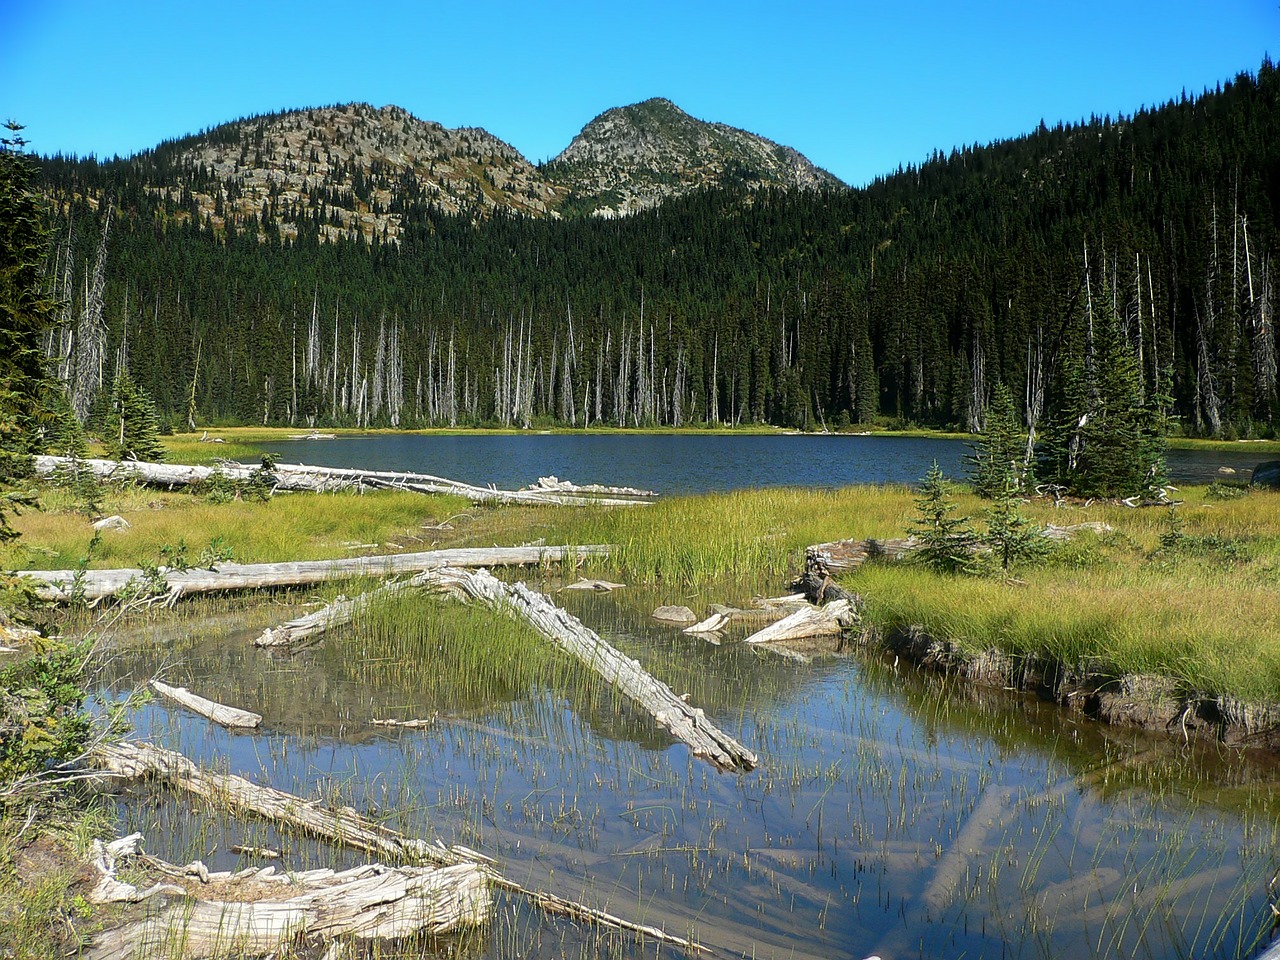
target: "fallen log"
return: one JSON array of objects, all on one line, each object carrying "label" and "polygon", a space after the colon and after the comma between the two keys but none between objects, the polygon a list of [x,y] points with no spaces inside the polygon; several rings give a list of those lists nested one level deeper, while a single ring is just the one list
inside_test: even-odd
[{"label": "fallen log", "polygon": [[214,467],[129,461],[38,456],[33,459],[37,476],[51,476],[60,470],[70,468],[87,470],[102,481],[122,480],[170,489],[207,483],[217,475],[238,482],[265,482],[275,491],[329,492],[351,489],[398,489],[424,493],[453,495],[479,502],[520,504],[594,505],[629,505],[652,502],[649,496],[591,496],[540,490],[506,491],[418,473],[377,471],[278,463],[268,471],[261,467],[228,461]]},{"label": "fallen log", "polygon": [[822,606],[811,606],[802,608],[746,638],[743,642],[751,644],[763,643],[768,644],[811,637],[838,634],[856,625],[860,617],[848,599],[839,599]]},{"label": "fallen log", "polygon": [[577,485],[569,481],[560,480],[553,475],[548,477],[541,477],[534,483],[523,489],[531,491],[585,494],[605,494],[641,498],[650,498],[659,495],[654,491],[646,490],[623,486],[611,486],[596,484]]},{"label": "fallen log", "polygon": [[255,713],[221,704],[192,693],[183,687],[174,687],[153,679],[149,685],[160,695],[206,718],[215,723],[228,728],[257,728],[263,723],[263,717]]},{"label": "fallen log", "polygon": [[[822,578],[839,571],[856,569],[870,559],[901,560],[920,548],[921,541],[913,536],[903,538],[843,540],[813,545],[806,548],[805,559],[806,572]],[[1079,532],[1088,531],[1100,534],[1109,532],[1113,529],[1104,522],[1085,522],[1067,526],[1047,525],[1040,530],[1040,535],[1047,540],[1057,542],[1068,540]]]},{"label": "fallen log", "polygon": [[491,863],[490,859],[463,847],[452,847],[407,837],[364,818],[349,807],[333,807],[306,800],[273,788],[258,785],[238,776],[206,772],[181,754],[141,742],[120,742],[98,745],[93,758],[103,770],[128,779],[154,778],[192,794],[227,806],[234,810],[251,813],[289,825],[321,838],[339,841],[355,849],[411,863],[444,866],[463,864]]},{"label": "fallen log", "polygon": [[[693,951],[704,950],[698,943],[664,932],[660,928],[632,923],[606,912],[538,890],[531,890],[501,875],[490,858],[460,845],[447,847],[438,841],[432,845],[369,821],[347,806],[332,812],[309,800],[268,787],[258,786],[240,777],[205,773],[183,755],[144,743],[121,742],[99,745],[91,758],[100,767],[127,780],[154,776],[174,787],[201,797],[226,801],[232,808],[294,826],[328,841],[368,852],[384,852],[396,859],[445,867],[456,866],[478,867],[491,885],[525,897],[544,910],[608,928],[629,931]],[[92,960],[116,960],[96,957]]]},{"label": "fallen log", "polygon": [[756,755],[709,721],[702,710],[691,706],[673,693],[669,687],[649,674],[639,663],[625,656],[570,614],[522,583],[507,585],[482,569],[472,572],[452,568],[425,572],[421,577],[462,599],[475,599],[492,608],[519,616],[562,649],[593,670],[622,693],[643,707],[676,738],[690,747],[695,755],[708,760],[722,769],[752,769],[759,763]]},{"label": "fallen log", "polygon": [[354,598],[342,598],[314,612],[292,620],[273,628],[267,628],[253,641],[256,647],[290,647],[316,641],[329,630],[353,621],[361,611],[373,604],[419,586],[414,579],[390,583],[361,594]]},{"label": "fallen log", "polygon": [[[557,563],[567,558],[608,555],[608,545],[556,546],[465,548],[325,560],[253,564],[222,563],[215,568],[179,570],[161,569],[168,592],[181,596],[204,593],[314,585],[327,580],[385,576],[400,572],[414,572],[441,567],[494,566]],[[22,571],[18,575],[35,580],[39,598],[56,602],[68,602],[76,592],[86,601],[112,597],[143,581],[145,572],[139,569]]]},{"label": "fallen log", "polygon": [[342,936],[364,940],[400,938],[416,934],[439,935],[484,924],[493,910],[489,870],[475,863],[443,867],[390,867],[373,863],[339,873],[326,869],[278,875],[271,867],[247,874],[207,874],[208,883],[216,883],[219,897],[207,899],[197,894],[167,906],[158,913],[99,933],[82,955],[88,960],[125,960],[157,954],[187,960],[225,956],[269,955],[302,939],[325,943]]},{"label": "fallen log", "polygon": [[428,570],[402,583],[388,584],[352,600],[343,600],[314,613],[265,632],[254,643],[264,646],[288,645],[298,639],[311,639],[328,630],[349,622],[371,602],[415,588],[430,588],[447,593],[464,602],[477,600],[494,609],[516,615],[647,710],[678,739],[690,746],[695,754],[725,769],[752,769],[758,761],[756,756],[705,718],[704,711],[691,707],[633,660],[623,655],[566,611],[523,584],[507,585],[482,569],[474,572],[451,568]]}]

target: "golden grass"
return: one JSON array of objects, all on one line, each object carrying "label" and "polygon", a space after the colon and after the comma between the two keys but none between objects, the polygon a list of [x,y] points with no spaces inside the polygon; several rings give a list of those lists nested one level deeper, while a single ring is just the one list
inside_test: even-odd
[{"label": "golden grass", "polygon": [[[1091,503],[1057,509],[1048,503],[1029,503],[1024,511],[1038,523],[1108,522],[1115,531],[1099,539],[1088,535],[1060,548],[1047,566],[1016,572],[1016,582],[939,575],[907,565],[869,566],[848,579],[851,587],[867,597],[871,619],[886,625],[916,624],[973,648],[1052,656],[1067,662],[1095,661],[1121,671],[1160,671],[1199,689],[1280,700],[1280,493],[1254,492],[1237,500],[1213,500],[1204,488],[1191,488],[1178,510],[1183,539],[1175,550],[1160,547],[1170,521],[1168,509]],[[460,500],[401,492],[279,496],[269,502],[208,503],[183,492],[171,494],[128,488],[110,493],[102,509],[126,516],[133,529],[105,535],[93,566],[134,566],[158,560],[161,547],[186,542],[191,560],[217,538],[242,562],[314,559],[440,547],[544,542],[549,544],[612,543],[617,551],[594,566],[631,583],[677,587],[690,595],[733,581],[779,593],[801,566],[804,546],[837,539],[902,536],[914,511],[914,491],[905,487],[852,487],[834,490],[778,488],[666,499],[637,508],[473,507]],[[0,553],[0,565],[10,568],[69,568],[85,555],[92,531],[66,491],[50,490],[45,511],[19,516],[20,544]],[[985,502],[963,493],[956,504],[979,525]]]},{"label": "golden grass", "polygon": [[[361,495],[357,493],[282,495],[267,501],[235,501],[218,505],[185,493],[167,493],[128,487],[109,495],[102,505],[103,513],[121,515],[132,525],[130,530],[104,533],[91,567],[137,566],[144,561],[156,562],[161,547],[186,542],[192,559],[215,538],[232,551],[232,559],[240,563],[334,558],[372,552],[431,549],[439,536],[422,527],[466,508],[464,500],[392,491]],[[27,569],[69,569],[86,555],[93,532],[88,517],[76,511],[66,491],[53,490],[41,495],[47,509],[25,513],[13,522],[22,539],[0,553],[0,566]]]}]

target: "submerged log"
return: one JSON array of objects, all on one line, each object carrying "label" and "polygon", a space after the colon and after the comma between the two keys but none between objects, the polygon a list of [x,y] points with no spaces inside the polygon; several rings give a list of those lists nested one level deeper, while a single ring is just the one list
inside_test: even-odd
[{"label": "submerged log", "polygon": [[[806,573],[815,574],[820,578],[839,571],[856,569],[867,561],[876,559],[901,560],[920,548],[922,542],[916,537],[882,539],[843,540],[813,545],[806,548],[805,561]],[[1102,534],[1112,531],[1111,525],[1101,522],[1085,522],[1067,526],[1045,525],[1039,532],[1044,539],[1055,542],[1067,541],[1078,533],[1086,531]]]},{"label": "submerged log", "polygon": [[[224,563],[210,569],[161,570],[169,592],[182,596],[203,593],[313,585],[328,580],[420,571],[441,567],[494,566],[557,563],[567,558],[608,555],[608,545],[579,546],[556,546],[465,548],[325,560],[253,564]],[[126,568],[105,570],[31,570],[18,573],[37,582],[37,593],[42,599],[67,603],[79,587],[81,596],[88,601],[111,597],[144,580],[144,570]]]},{"label": "submerged log", "polygon": [[279,875],[272,868],[243,875],[208,875],[209,881],[217,883],[219,898],[185,898],[164,908],[158,914],[101,932],[82,955],[88,960],[125,960],[160,955],[186,960],[224,956],[250,956],[271,954],[301,938],[325,943],[341,936],[364,940],[400,938],[416,934],[440,935],[485,923],[493,910],[489,871],[479,864],[462,864],[446,867],[389,867],[373,863],[339,873],[326,869]]},{"label": "submerged log", "polygon": [[[598,909],[539,890],[531,890],[501,875],[490,858],[462,846],[445,847],[442,843],[428,844],[362,818],[355,811],[345,807],[332,811],[320,807],[319,803],[232,776],[205,773],[183,755],[147,743],[100,744],[92,757],[97,764],[116,775],[130,779],[157,777],[174,787],[208,799],[219,799],[235,809],[291,825],[331,842],[369,852],[380,852],[411,863],[427,863],[444,867],[462,866],[481,870],[486,881],[496,887],[525,897],[543,910],[607,928],[630,931],[689,950],[702,951],[701,945],[651,926],[630,922]],[[113,955],[92,960],[118,960]],[[264,871],[249,871],[261,875]]]},{"label": "submerged log", "polygon": [[690,747],[695,754],[724,769],[753,769],[758,763],[757,756],[708,720],[702,710],[691,706],[673,693],[669,687],[649,674],[639,663],[625,656],[570,614],[522,583],[507,585],[484,570],[473,571],[442,569],[425,573],[422,577],[461,598],[475,599],[495,609],[511,613],[525,620],[558,646],[597,673],[622,693],[643,707],[676,738]]},{"label": "submerged log", "polygon": [[285,645],[298,639],[311,639],[328,630],[349,622],[373,601],[414,588],[430,588],[445,592],[464,602],[474,600],[525,620],[551,641],[584,664],[652,714],[657,721],[698,755],[725,769],[752,769],[759,762],[754,754],[707,720],[703,711],[688,705],[635,661],[623,655],[569,613],[521,583],[507,585],[484,570],[470,572],[452,567],[425,571],[405,582],[383,586],[352,600],[342,600],[305,617],[266,631],[255,643],[265,646]]},{"label": "submerged log", "polygon": [[315,836],[343,843],[355,849],[412,863],[445,866],[491,862],[486,858],[464,847],[451,847],[407,837],[364,818],[351,807],[334,807],[255,784],[241,777],[204,771],[181,754],[141,742],[120,742],[98,745],[93,759],[104,770],[127,779],[156,778],[171,786],[238,811],[250,813],[293,826]]},{"label": "submerged log", "polygon": [[859,619],[857,612],[848,599],[839,599],[822,606],[810,606],[802,608],[746,638],[743,642],[752,644],[761,643],[768,644],[811,637],[838,634],[856,625]]},{"label": "submerged log", "polygon": [[183,687],[174,687],[153,679],[149,685],[160,695],[222,726],[230,728],[257,728],[263,723],[263,717],[255,713],[221,704],[192,693]]},{"label": "submerged log", "polygon": [[73,467],[90,472],[101,480],[125,480],[169,489],[208,483],[216,474],[237,482],[266,480],[274,491],[328,492],[350,489],[397,489],[426,493],[460,496],[476,502],[526,504],[589,505],[630,505],[651,502],[650,495],[601,496],[564,493],[553,490],[504,491],[420,473],[376,471],[279,463],[265,473],[261,467],[232,462],[213,467],[128,461],[36,456],[33,465],[38,476],[51,476],[59,470]]}]

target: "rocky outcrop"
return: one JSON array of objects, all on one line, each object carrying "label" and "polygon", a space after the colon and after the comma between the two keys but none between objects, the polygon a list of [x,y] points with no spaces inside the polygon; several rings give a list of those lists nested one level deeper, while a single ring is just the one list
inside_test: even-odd
[{"label": "rocky outcrop", "polygon": [[697,120],[666,99],[656,98],[629,106],[611,109],[592,120],[546,170],[552,183],[567,190],[569,208],[601,216],[621,216],[656,205],[670,197],[708,186],[739,184],[752,188],[771,186],[800,189],[841,186],[839,179],[815,166],[796,150],[728,125]]},{"label": "rocky outcrop", "polygon": [[[407,210],[425,205],[478,220],[500,212],[540,218],[580,214],[622,216],[694,189],[731,184],[804,188],[840,185],[794,150],[730,126],[698,121],[663,99],[608,111],[589,123],[557,159],[544,169],[533,165],[514,147],[478,127],[449,128],[416,117],[400,107],[358,103],[288,111],[229,122],[119,161],[179,221],[194,220],[218,230],[252,231],[262,240],[314,234],[327,241],[342,238],[394,243],[400,239]],[[101,199],[90,190],[85,196],[91,204]]]}]

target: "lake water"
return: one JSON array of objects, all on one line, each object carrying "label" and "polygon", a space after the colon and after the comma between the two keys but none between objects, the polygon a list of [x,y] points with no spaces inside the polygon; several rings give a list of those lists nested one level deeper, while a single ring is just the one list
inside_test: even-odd
[{"label": "lake water", "polygon": [[[469,483],[514,489],[552,475],[578,483],[600,483],[638,487],[668,495],[772,486],[841,486],[853,484],[916,483],[935,459],[948,477],[964,478],[969,444],[956,439],[838,435],[683,434],[679,435],[620,434],[380,435],[321,441],[289,441],[268,445],[284,461],[318,465],[421,472]],[[1276,456],[1245,449],[1227,452],[1172,450],[1168,456],[1168,471],[1172,482],[1208,482],[1214,479],[1246,479],[1255,465]],[[1221,466],[1237,473],[1219,474]]]},{"label": "lake water", "polygon": [[[213,767],[329,803],[346,803],[411,835],[465,844],[496,858],[506,876],[702,942],[715,958],[1110,958],[1237,958],[1251,956],[1271,935],[1269,882],[1280,867],[1280,777],[1274,761],[1080,720],[1027,696],[955,684],[876,657],[835,653],[805,663],[738,643],[741,629],[715,646],[648,617],[658,602],[706,602],[630,586],[611,595],[558,592],[554,597],[761,756],[751,773],[719,773],[609,694],[529,680],[521,663],[483,682],[451,658],[449,641],[419,605],[391,615],[389,627],[335,633],[321,646],[289,656],[255,649],[249,640],[262,627],[294,615],[288,607],[261,605],[214,618],[179,611],[141,625],[109,664],[102,695],[114,698],[164,668],[170,681],[266,716],[259,733],[229,733],[159,702],[134,711],[135,731]],[[123,798],[121,832],[142,831],[149,851],[180,863],[198,857],[217,870],[262,863],[231,851],[236,844],[284,849],[284,867],[350,866],[363,858],[168,795]],[[503,894],[492,925],[476,937],[415,948],[406,956],[447,958],[680,957],[680,952],[544,917]],[[429,729],[389,731],[371,721],[436,715]]]}]

